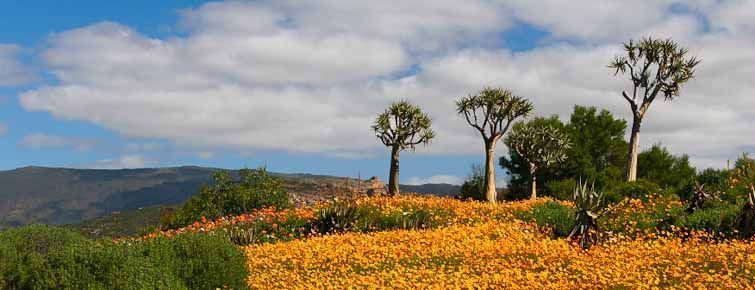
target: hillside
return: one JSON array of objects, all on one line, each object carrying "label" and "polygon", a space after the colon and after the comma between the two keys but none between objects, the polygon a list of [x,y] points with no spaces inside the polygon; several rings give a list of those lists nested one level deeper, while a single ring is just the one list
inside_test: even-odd
[{"label": "hillside", "polygon": [[[34,167],[27,167],[0,172],[0,228],[17,226],[32,223],[57,224],[70,224],[92,219],[108,220],[113,212],[124,212],[137,210],[141,208],[161,206],[173,206],[181,203],[197,192],[201,184],[210,182],[212,174],[221,169],[186,166],[186,167],[103,170]],[[368,186],[365,180],[361,185],[354,179],[330,176],[306,174],[291,174],[273,173],[283,179],[285,189],[293,195],[298,204],[318,200],[361,189],[366,190]],[[421,193],[439,192],[443,195],[452,195],[459,190],[457,185],[422,185],[406,187],[404,190]],[[155,213],[151,211],[151,220],[155,220]]]}]

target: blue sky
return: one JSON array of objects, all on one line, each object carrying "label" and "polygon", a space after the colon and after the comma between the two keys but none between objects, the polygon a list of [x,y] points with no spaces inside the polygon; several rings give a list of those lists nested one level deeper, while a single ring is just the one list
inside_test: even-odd
[{"label": "blue sky", "polygon": [[[286,1],[214,2],[194,1],[10,1],[0,2],[0,67],[0,116],[0,170],[31,165],[92,168],[193,165],[232,168],[266,166],[273,171],[387,177],[388,153],[369,132],[370,120],[392,101],[405,98],[424,107],[432,117],[440,137],[428,147],[401,155],[402,182],[460,182],[483,156],[481,139],[453,113],[453,100],[488,85],[509,87],[534,101],[538,115],[557,114],[566,119],[574,104],[594,105],[626,118],[628,111],[619,94],[627,83],[604,68],[610,57],[618,53],[621,42],[643,36],[673,37],[705,60],[697,80],[685,88],[679,101],[655,104],[643,129],[643,147],[660,141],[676,153],[688,153],[699,167],[720,167],[727,160],[754,148],[752,137],[755,105],[745,92],[752,90],[751,72],[755,72],[752,51],[755,35],[750,1],[702,1],[691,4],[674,1],[643,1],[635,6],[618,1],[586,2],[563,6],[557,1],[512,1],[498,4],[487,1],[441,1],[428,10],[422,2],[406,1],[375,3],[312,1],[305,4]],[[638,17],[627,20],[620,15],[636,10]],[[506,154],[502,143],[498,154]]]}]

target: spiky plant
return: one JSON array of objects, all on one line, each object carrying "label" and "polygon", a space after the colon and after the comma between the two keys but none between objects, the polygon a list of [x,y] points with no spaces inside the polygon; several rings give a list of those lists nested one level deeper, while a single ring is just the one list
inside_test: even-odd
[{"label": "spiky plant", "polygon": [[598,241],[600,237],[597,223],[597,219],[602,215],[602,201],[603,195],[594,189],[594,184],[588,187],[587,182],[581,182],[575,188],[573,198],[576,209],[576,219],[575,226],[567,238],[570,239],[576,235],[580,246],[584,249],[589,249],[590,246]]},{"label": "spiky plant", "polygon": [[340,202],[335,202],[335,203],[318,211],[316,220],[313,224],[313,230],[320,234],[326,234],[346,232],[351,231],[356,228],[358,228],[359,222],[363,215],[358,206],[352,203]]}]

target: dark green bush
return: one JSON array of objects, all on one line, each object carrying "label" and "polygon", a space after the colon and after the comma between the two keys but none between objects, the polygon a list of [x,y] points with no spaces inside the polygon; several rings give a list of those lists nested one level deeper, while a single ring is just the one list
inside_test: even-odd
[{"label": "dark green bush", "polygon": [[577,184],[577,182],[573,179],[569,178],[569,179],[556,180],[548,181],[546,184],[546,188],[548,192],[550,192],[553,197],[560,200],[564,200],[571,201],[573,197],[574,190]]},{"label": "dark green bush", "polygon": [[548,202],[534,206],[528,211],[516,212],[515,216],[521,220],[534,222],[540,226],[544,227],[548,227],[552,229],[555,236],[563,237],[568,235],[575,225],[575,216],[576,212],[574,208],[566,206],[556,202]]},{"label": "dark green bush", "polygon": [[618,184],[609,190],[607,191],[611,192],[612,198],[621,197],[622,199],[625,197],[645,199],[648,195],[653,194],[658,194],[662,191],[660,187],[656,184],[650,181],[643,179],[638,179],[637,181],[631,182],[625,182]]},{"label": "dark green bush", "polygon": [[45,226],[30,226],[0,232],[0,289],[214,289],[218,287],[228,286],[237,289],[245,289],[247,270],[243,253],[221,236],[199,235],[183,235],[172,239],[162,238],[154,241],[113,243],[108,241],[93,241],[67,229]]},{"label": "dark green bush", "polygon": [[245,281],[249,272],[246,266],[246,259],[241,249],[230,243],[225,236],[209,234],[183,234],[173,238],[160,238],[145,242],[141,251],[143,255],[150,257],[158,266],[168,268],[173,275],[183,281],[189,289],[211,289],[222,288],[243,289],[247,288]]},{"label": "dark green bush", "polygon": [[464,199],[468,199],[480,201],[484,201],[487,200],[485,194],[484,181],[484,177],[483,172],[481,166],[477,165],[473,165],[470,176],[465,180],[460,189],[459,198]]},{"label": "dark green bush", "polygon": [[703,230],[718,234],[731,235],[737,226],[737,217],[741,214],[742,205],[722,202],[708,205],[703,208],[696,210],[690,214],[680,216],[676,222],[676,226],[693,230]]},{"label": "dark green bush", "polygon": [[170,228],[176,228],[188,225],[203,218],[212,219],[224,216],[241,214],[265,207],[274,207],[279,209],[292,207],[289,197],[283,189],[281,180],[267,173],[264,167],[257,169],[243,169],[239,171],[240,179],[235,182],[228,172],[219,172],[214,175],[214,184],[210,186],[204,186],[200,189],[200,193],[190,199],[178,210],[172,213],[167,219],[166,226]]}]

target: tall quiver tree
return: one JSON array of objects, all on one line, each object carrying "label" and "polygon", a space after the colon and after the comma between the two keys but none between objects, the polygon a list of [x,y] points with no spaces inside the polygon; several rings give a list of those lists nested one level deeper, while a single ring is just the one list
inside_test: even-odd
[{"label": "tall quiver tree", "polygon": [[614,75],[621,73],[623,75],[628,74],[632,84],[631,92],[622,91],[622,95],[629,103],[633,116],[633,122],[630,137],[627,176],[627,181],[635,181],[637,174],[637,161],[639,146],[639,134],[642,121],[651,104],[658,95],[662,95],[666,101],[670,101],[679,96],[680,86],[694,77],[694,68],[701,62],[696,56],[688,56],[688,49],[679,46],[677,42],[670,39],[663,40],[650,38],[646,38],[638,42],[630,41],[624,44],[625,55],[617,56],[610,62],[609,67],[615,69]]},{"label": "tall quiver tree", "polygon": [[564,162],[567,158],[567,153],[570,146],[570,141],[567,133],[555,126],[550,125],[545,122],[540,122],[536,119],[529,122],[519,122],[514,125],[510,134],[506,137],[505,142],[509,149],[514,151],[527,162],[529,166],[530,182],[530,195],[532,199],[537,198],[537,170],[540,168],[545,168],[557,163]]},{"label": "tall quiver tree", "polygon": [[399,158],[400,152],[406,149],[414,150],[416,145],[421,144],[427,144],[435,137],[435,133],[431,128],[431,119],[418,107],[406,101],[400,101],[393,104],[381,114],[376,119],[372,127],[378,139],[386,146],[391,147],[391,154],[389,184],[389,195],[394,196],[399,194]]},{"label": "tall quiver tree", "polygon": [[510,90],[498,88],[493,88],[485,87],[476,95],[470,95],[462,98],[456,102],[457,108],[457,112],[464,117],[468,124],[477,130],[483,138],[486,151],[485,174],[485,185],[486,197],[489,202],[495,203],[497,195],[495,184],[495,173],[494,162],[495,148],[496,144],[502,137],[517,118],[524,117],[530,114],[533,109],[532,104],[526,99],[519,96],[515,96]]}]

